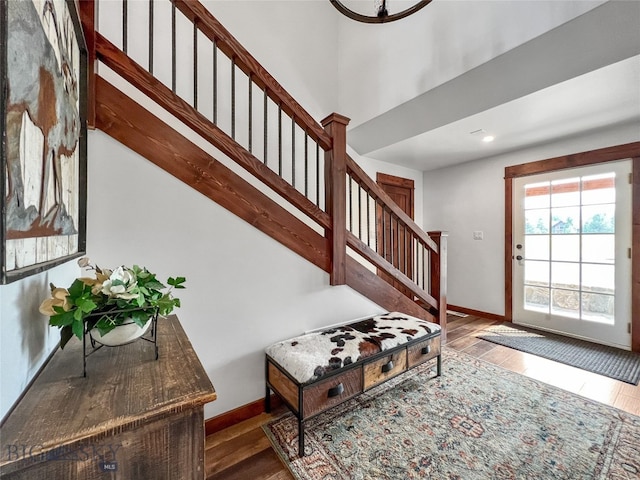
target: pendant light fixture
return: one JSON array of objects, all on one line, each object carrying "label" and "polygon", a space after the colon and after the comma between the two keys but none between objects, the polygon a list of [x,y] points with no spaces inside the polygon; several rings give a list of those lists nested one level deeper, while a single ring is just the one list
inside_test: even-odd
[{"label": "pendant light fixture", "polygon": [[386,0],[374,0],[374,4],[370,14],[357,12],[352,9],[347,7],[341,0],[329,0],[336,9],[346,16],[354,20],[365,23],[388,23],[408,16],[420,10],[433,0],[422,0],[416,1],[410,6],[401,11],[389,13],[389,4],[393,3]]}]

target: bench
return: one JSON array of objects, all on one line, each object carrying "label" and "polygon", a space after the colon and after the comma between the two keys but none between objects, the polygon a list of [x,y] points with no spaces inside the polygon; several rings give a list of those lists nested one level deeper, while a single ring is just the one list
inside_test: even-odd
[{"label": "bench", "polygon": [[265,410],[270,413],[271,407],[270,391],[276,393],[297,417],[299,434],[298,443],[299,456],[304,456],[304,422],[311,418],[430,359],[437,358],[437,376],[441,376],[441,361],[440,326],[402,313],[392,312],[347,324],[315,331],[271,345],[266,350],[266,385]]}]

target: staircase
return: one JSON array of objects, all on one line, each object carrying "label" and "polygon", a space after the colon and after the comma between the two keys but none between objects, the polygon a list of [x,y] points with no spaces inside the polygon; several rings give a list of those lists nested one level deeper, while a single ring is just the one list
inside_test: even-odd
[{"label": "staircase", "polygon": [[[331,285],[347,285],[384,308],[401,311],[440,324],[446,337],[446,233],[422,231],[346,153],[348,119],[335,113],[318,123],[199,2],[192,0],[165,0],[148,2],[147,22],[137,23],[135,33],[128,23],[127,0],[123,0],[121,44],[117,46],[95,29],[97,0],[80,1],[80,14],[87,42],[89,62],[88,125],[101,130],[330,274]],[[98,60],[214,147],[222,154],[217,159],[94,72]],[[185,95],[179,84],[176,24],[191,24],[190,52],[192,84]],[[133,37],[143,35],[149,51],[143,65],[127,54]],[[159,9],[171,12],[167,31],[157,32]],[[156,42],[167,41],[170,35],[171,54],[158,59]],[[228,162],[241,166],[245,174],[235,173]],[[140,32],[141,23],[148,31]],[[206,86],[199,79],[207,77]]]}]

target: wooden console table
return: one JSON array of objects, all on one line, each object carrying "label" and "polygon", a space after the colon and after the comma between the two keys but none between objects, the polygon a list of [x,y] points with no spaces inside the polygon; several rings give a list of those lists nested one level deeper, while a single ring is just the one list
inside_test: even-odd
[{"label": "wooden console table", "polygon": [[158,321],[159,360],[155,360],[154,344],[138,341],[119,347],[101,349],[87,358],[87,377],[83,379],[83,362],[82,343],[76,339],[68,343],[65,349],[56,352],[0,429],[1,448],[0,476],[3,480],[24,479],[123,479],[204,479],[204,404],[216,399],[215,391],[177,318],[172,316]]}]

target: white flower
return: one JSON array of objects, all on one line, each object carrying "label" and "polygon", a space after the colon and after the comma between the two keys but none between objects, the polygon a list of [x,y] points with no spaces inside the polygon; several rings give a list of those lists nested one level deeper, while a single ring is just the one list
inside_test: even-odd
[{"label": "white flower", "polygon": [[134,274],[130,271],[121,266],[110,274],[110,278],[102,284],[102,293],[111,297],[126,299],[132,299],[138,297],[138,293],[131,293],[137,286],[137,280]]}]

